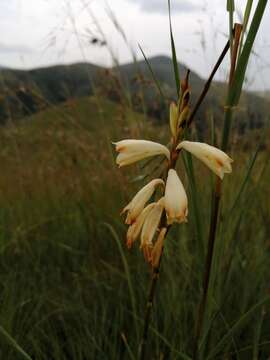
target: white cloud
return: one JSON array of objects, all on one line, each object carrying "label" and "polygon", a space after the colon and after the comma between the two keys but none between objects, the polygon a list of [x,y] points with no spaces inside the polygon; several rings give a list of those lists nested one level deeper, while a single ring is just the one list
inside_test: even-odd
[{"label": "white cloud", "polygon": [[[141,10],[151,13],[155,13],[168,14],[168,4],[167,0],[126,0],[128,1],[138,5],[139,6]],[[176,12],[183,13],[196,11],[200,10],[200,6],[196,5],[189,0],[174,0],[176,1],[171,1],[171,6],[172,12]]]},{"label": "white cloud", "polygon": [[33,49],[25,45],[21,44],[7,44],[0,42],[0,53],[9,54],[28,54],[33,52]]}]

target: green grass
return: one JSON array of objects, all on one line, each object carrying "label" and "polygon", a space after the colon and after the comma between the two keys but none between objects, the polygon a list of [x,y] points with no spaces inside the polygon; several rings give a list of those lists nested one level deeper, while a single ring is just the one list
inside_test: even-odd
[{"label": "green grass", "polygon": [[[18,126],[1,129],[0,231],[0,340],[1,358],[9,360],[24,359],[23,351],[35,360],[92,359],[136,359],[150,272],[137,245],[129,252],[125,246],[125,228],[119,212],[143,182],[131,182],[142,171],[137,166],[119,170],[115,167],[111,141],[129,137],[159,140],[166,143],[167,129],[153,125],[142,116],[113,103],[95,98],[84,98],[45,111],[23,121]],[[212,279],[210,296],[211,316],[207,318],[202,341],[207,359],[251,359],[254,353],[263,359],[270,351],[269,299],[260,303],[268,294],[270,214],[268,150],[260,151],[252,168],[253,158],[244,151],[239,143],[230,149],[230,154],[235,160],[233,173],[224,180],[221,221],[217,240],[218,256],[215,265],[220,270],[217,278]],[[151,359],[159,359],[163,355],[168,359],[188,359],[192,353],[195,317],[201,292],[201,281],[204,259],[198,246],[194,202],[190,201],[189,224],[173,227],[167,239],[150,332]],[[200,214],[202,242],[206,246],[210,210],[211,173],[194,159],[193,165],[197,184],[197,204]],[[193,191],[187,179],[182,175],[187,191]],[[184,167],[180,162],[178,171],[184,174]]]}]

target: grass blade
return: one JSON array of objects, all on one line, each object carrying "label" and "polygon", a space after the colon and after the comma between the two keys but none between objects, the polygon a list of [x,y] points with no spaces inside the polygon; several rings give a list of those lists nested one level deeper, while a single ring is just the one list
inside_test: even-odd
[{"label": "grass blade", "polygon": [[[127,280],[130,296],[132,310],[135,316],[136,319],[137,317],[137,312],[135,298],[134,290],[132,284],[131,276],[129,266],[125,256],[121,242],[116,232],[112,226],[111,224],[105,223],[101,224],[108,229],[112,235],[116,242],[120,253],[124,268]],[[138,330],[137,322],[135,322],[136,329],[137,333],[137,337],[139,334],[139,328]]]},{"label": "grass blade", "polygon": [[253,358],[254,360],[259,359],[259,348],[260,342],[259,344],[260,339],[263,322],[265,313],[265,309],[263,307],[260,312],[260,314],[258,314],[258,318],[257,323],[255,326],[254,333],[254,337],[253,354]]},{"label": "grass blade", "polygon": [[203,234],[202,229],[201,214],[199,210],[198,201],[198,196],[197,187],[195,179],[192,157],[190,153],[186,153],[184,157],[183,158],[185,168],[188,175],[189,183],[191,189],[190,194],[191,192],[191,199],[194,210],[194,216],[196,231],[198,243],[198,246],[200,250],[200,255],[202,256],[204,255],[204,251]]},{"label": "grass blade", "polygon": [[228,103],[233,106],[238,104],[243,84],[248,62],[255,39],[263,16],[268,0],[259,0],[249,31],[240,56],[237,65],[234,79],[232,85],[231,90],[228,96]]},{"label": "grass blade", "polygon": [[170,32],[171,48],[173,64],[175,80],[177,93],[177,97],[179,96],[180,92],[180,78],[178,66],[177,57],[176,52],[174,39],[172,30],[171,15],[171,5],[170,0],[168,0],[169,19]]},{"label": "grass blade", "polygon": [[140,51],[141,51],[144,58],[148,67],[152,77],[158,89],[160,94],[164,101],[166,100],[166,97],[162,90],[161,86],[157,78],[156,77],[152,68],[149,61],[148,60],[141,46],[139,45],[141,44],[138,44]]},{"label": "grass blade", "polygon": [[243,41],[245,33],[246,33],[247,25],[249,21],[251,11],[253,3],[253,0],[248,0],[246,6],[244,15],[243,24],[243,31],[241,40],[239,50],[241,53]]},{"label": "grass blade", "polygon": [[229,339],[231,339],[234,334],[239,331],[252,316],[264,305],[268,303],[270,303],[270,296],[268,296],[256,304],[241,317],[231,328],[222,338],[218,343],[216,347],[212,350],[207,358],[207,360],[209,360],[215,357],[224,346]]},{"label": "grass blade", "polygon": [[259,150],[260,145],[259,144],[249,163],[246,175],[244,178],[234,202],[230,210],[230,213],[232,213],[236,207],[239,201],[244,190],[249,179],[253,168],[256,161]]},{"label": "grass blade", "polygon": [[121,337],[123,342],[124,343],[127,350],[129,356],[131,360],[136,360],[136,358],[131,349],[126,338],[125,334],[123,333],[121,333]]},{"label": "grass blade", "polygon": [[2,334],[13,348],[22,356],[22,359],[28,360],[32,360],[30,356],[22,349],[11,335],[0,325],[0,334]]},{"label": "grass blade", "polygon": [[233,25],[234,19],[233,21],[235,7],[234,4],[234,0],[227,0],[227,10],[229,13],[229,30],[230,48],[231,56],[232,56],[233,38]]}]

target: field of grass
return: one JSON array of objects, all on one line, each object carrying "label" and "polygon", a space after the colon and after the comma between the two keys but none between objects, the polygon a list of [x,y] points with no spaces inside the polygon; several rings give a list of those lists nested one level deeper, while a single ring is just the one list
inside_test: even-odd
[{"label": "field of grass", "polygon": [[[141,336],[145,303],[148,291],[150,271],[137,245],[129,252],[125,245],[125,226],[119,212],[146,180],[138,179],[143,169],[140,165],[119,170],[114,163],[114,154],[111,142],[125,138],[143,138],[167,143],[169,136],[167,128],[153,125],[149,119],[108,101],[92,97],[68,102],[25,119],[15,126],[11,124],[0,130],[1,151],[0,205],[0,359],[11,360],[28,358],[24,351],[34,360],[95,359],[136,359]],[[213,275],[211,279],[208,310],[201,343],[206,359],[267,359],[270,352],[269,280],[270,252],[270,229],[269,148],[257,151],[257,144],[252,144],[247,152],[243,150],[240,140],[228,152],[234,160],[233,173],[224,180],[223,194]],[[197,191],[194,193],[180,161],[178,167],[189,197],[189,223],[180,226],[174,225],[166,240],[164,256],[149,336],[149,359],[191,359],[195,322],[202,289],[202,279],[205,257],[211,204],[210,195],[214,179],[207,168],[193,160]]]}]

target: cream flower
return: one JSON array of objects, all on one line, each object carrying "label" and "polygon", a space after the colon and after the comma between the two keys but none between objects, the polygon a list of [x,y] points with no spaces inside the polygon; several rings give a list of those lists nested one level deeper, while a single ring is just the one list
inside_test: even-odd
[{"label": "cream flower", "polygon": [[141,248],[143,249],[146,259],[146,260],[150,261],[151,259],[150,254],[151,256],[151,250],[153,246],[152,240],[158,228],[164,208],[164,197],[162,197],[155,205],[151,210],[147,216],[143,225],[141,235]]},{"label": "cream flower", "polygon": [[187,222],[188,207],[187,196],[184,188],[181,181],[178,176],[174,169],[170,169],[168,174],[165,191],[165,208],[167,216],[167,220],[168,224],[172,224],[174,222],[182,223],[183,222]]},{"label": "cream flower", "polygon": [[168,149],[164,145],[154,142],[146,140],[133,140],[127,139],[129,140],[124,140],[114,143],[116,150],[119,154],[116,159],[116,162],[120,167],[134,163],[145,158],[157,155],[165,155],[169,161],[170,157],[170,153]]},{"label": "cream flower", "polygon": [[129,227],[127,233],[127,247],[130,248],[137,239],[138,238],[145,220],[150,211],[151,211],[156,204],[157,203],[151,203],[145,207],[141,213],[137,218],[135,222],[130,226]]},{"label": "cream flower", "polygon": [[145,186],[138,192],[127,206],[123,209],[122,213],[126,212],[127,211],[128,212],[126,220],[126,224],[132,224],[136,219],[143,209],[148,200],[150,199],[158,185],[164,185],[164,181],[161,179],[154,179]]},{"label": "cream flower", "polygon": [[234,161],[225,153],[217,148],[204,143],[187,141],[183,141],[177,146],[176,150],[184,149],[192,154],[200,160],[214,172],[218,176],[223,179],[225,173],[231,173],[232,169],[231,164]]}]

